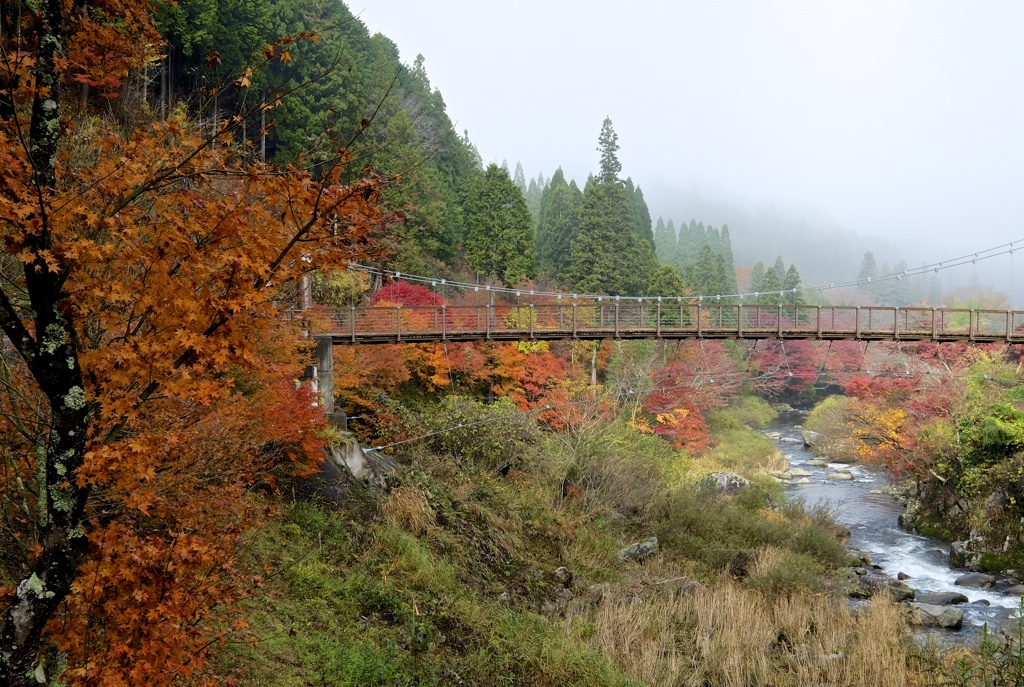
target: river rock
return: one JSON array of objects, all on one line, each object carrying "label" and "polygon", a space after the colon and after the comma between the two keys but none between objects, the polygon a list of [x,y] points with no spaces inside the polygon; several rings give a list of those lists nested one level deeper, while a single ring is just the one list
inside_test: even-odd
[{"label": "river rock", "polygon": [[969,602],[968,597],[962,594],[954,592],[918,592],[915,597],[918,602],[938,606],[943,606],[960,604]]},{"label": "river rock", "polygon": [[773,471],[769,474],[780,480],[787,481],[793,478],[795,473],[791,470],[784,471]]},{"label": "river rock", "polygon": [[911,576],[905,573],[901,572],[900,571],[897,575],[897,579],[900,581],[904,581],[912,578]]},{"label": "river rock", "polygon": [[994,576],[983,573],[969,573],[958,578],[954,581],[954,585],[981,588],[990,588],[996,580]]},{"label": "river rock", "polygon": [[660,551],[657,537],[653,536],[644,541],[633,544],[620,550],[619,555],[620,560],[625,561],[635,561],[639,562],[657,555]]},{"label": "river rock", "polygon": [[802,443],[802,439],[800,439],[793,437],[782,437],[778,440],[782,443]]},{"label": "river rock", "polygon": [[964,612],[960,609],[948,606],[942,606],[916,602],[911,604],[912,608],[916,611],[911,618],[923,626],[935,626],[955,630],[963,626]]},{"label": "river rock", "polygon": [[804,462],[804,465],[815,467],[824,468],[828,466],[828,462],[824,460],[816,459],[812,459]]},{"label": "river rock", "polygon": [[838,471],[828,475],[826,479],[829,481],[850,481],[854,479],[854,477],[852,473],[848,471]]},{"label": "river rock", "polygon": [[766,432],[765,435],[768,438],[774,440],[779,440],[782,436],[780,432],[776,431]]},{"label": "river rock", "polygon": [[1024,596],[1024,585],[1018,584],[1004,589],[1001,593],[1008,596]]},{"label": "river rock", "polygon": [[966,541],[955,541],[951,544],[949,554],[949,565],[953,568],[965,568],[969,570],[976,571],[980,569],[981,557],[981,551],[976,550],[976,540],[970,540]]},{"label": "river rock", "polygon": [[750,482],[745,478],[735,473],[730,472],[726,473],[710,473],[704,476],[700,481],[698,486],[703,489],[709,489],[726,496],[735,496],[742,489],[750,486]]},{"label": "river rock", "polygon": [[791,468],[789,471],[793,477],[808,477],[812,475],[810,471],[800,468]]},{"label": "river rock", "polygon": [[820,442],[822,434],[809,430],[801,430],[801,434],[805,447],[811,447]]},{"label": "river rock", "polygon": [[887,594],[895,601],[902,601],[914,599],[915,591],[907,585],[883,574],[870,573],[856,579],[853,584],[847,591],[847,595],[853,598],[869,598],[876,595]]},{"label": "river rock", "polygon": [[805,477],[796,481],[795,484],[800,485],[808,485],[812,484],[812,482],[809,478]]}]

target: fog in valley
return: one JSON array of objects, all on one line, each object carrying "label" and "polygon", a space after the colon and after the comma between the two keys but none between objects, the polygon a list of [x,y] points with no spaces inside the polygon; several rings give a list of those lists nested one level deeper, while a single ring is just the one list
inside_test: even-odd
[{"label": "fog in valley", "polygon": [[[523,1],[512,9],[464,0],[376,0],[351,7],[370,28],[393,38],[408,64],[421,52],[433,85],[440,90],[458,130],[467,130],[485,162],[521,163],[527,178],[549,178],[558,166],[581,186],[597,166],[596,138],[604,116],[611,116],[619,136],[623,173],[642,188],[654,218],[730,226],[738,265],[781,258],[797,264],[808,286],[857,277],[865,251],[872,251],[879,267],[939,262],[1024,238],[1024,91],[1020,87],[1024,50],[1017,34],[1024,21],[1024,5],[1009,1],[974,4],[951,2],[867,2],[848,5],[808,2],[645,3]],[[938,273],[944,290],[977,284],[1012,293],[1015,306],[1024,303],[1024,263],[1007,254]]]}]

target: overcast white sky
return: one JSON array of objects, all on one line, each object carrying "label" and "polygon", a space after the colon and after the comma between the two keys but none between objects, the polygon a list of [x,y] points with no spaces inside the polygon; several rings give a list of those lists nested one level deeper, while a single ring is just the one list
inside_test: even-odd
[{"label": "overcast white sky", "polygon": [[467,129],[486,161],[521,161],[528,177],[560,167],[580,183],[597,167],[596,139],[604,116],[611,116],[619,137],[624,172],[646,189],[656,218],[661,188],[697,189],[708,196],[745,203],[778,203],[821,212],[858,233],[888,237],[904,247],[909,262],[950,257],[1024,237],[1024,1],[727,1],[638,2],[531,0],[500,4],[473,0],[350,0],[350,8],[374,31],[394,39],[407,64],[422,52],[432,84],[441,90],[458,130]]}]

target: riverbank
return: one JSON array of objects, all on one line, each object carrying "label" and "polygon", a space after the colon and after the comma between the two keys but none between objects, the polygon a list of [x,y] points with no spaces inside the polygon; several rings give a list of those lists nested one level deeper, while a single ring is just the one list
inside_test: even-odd
[{"label": "riverbank", "polygon": [[[881,573],[903,582],[915,592],[919,600],[956,599],[956,607],[963,612],[963,627],[943,630],[943,641],[974,642],[986,623],[995,628],[1014,623],[1021,596],[1010,593],[1012,585],[1006,584],[1003,589],[993,588],[990,581],[981,579],[982,586],[958,584],[971,570],[952,568],[949,563],[949,541],[908,532],[899,525],[905,507],[892,492],[883,472],[862,466],[827,461],[804,444],[803,429],[804,413],[782,413],[769,431],[770,436],[800,476],[787,481],[785,488],[788,497],[801,500],[810,508],[827,507],[837,522],[850,530],[849,547],[868,556],[872,573]],[[828,479],[849,473],[851,479]]]}]

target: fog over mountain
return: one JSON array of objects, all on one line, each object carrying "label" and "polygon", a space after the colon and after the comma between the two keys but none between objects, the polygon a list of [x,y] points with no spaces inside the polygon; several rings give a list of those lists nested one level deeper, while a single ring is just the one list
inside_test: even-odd
[{"label": "fog over mountain", "polygon": [[[844,4],[801,1],[642,4],[524,1],[512,9],[464,0],[377,0],[353,7],[370,28],[394,39],[408,63],[420,52],[459,129],[466,129],[486,161],[521,161],[527,176],[550,176],[558,166],[581,184],[597,167],[596,138],[603,117],[612,117],[620,137],[623,172],[644,189],[653,216],[729,225],[745,237],[736,254],[739,262],[784,243],[784,236],[800,232],[800,242],[814,242],[828,226],[848,239],[828,242],[856,267],[866,245],[892,262],[932,262],[1024,238],[1024,90],[1018,86],[1024,66],[1024,45],[1017,34],[1024,23],[1024,4],[1006,0],[978,4],[900,0]],[[1010,289],[1008,256],[974,272],[940,275],[957,282],[981,279],[1004,291]],[[819,265],[799,265],[810,275]]]}]

